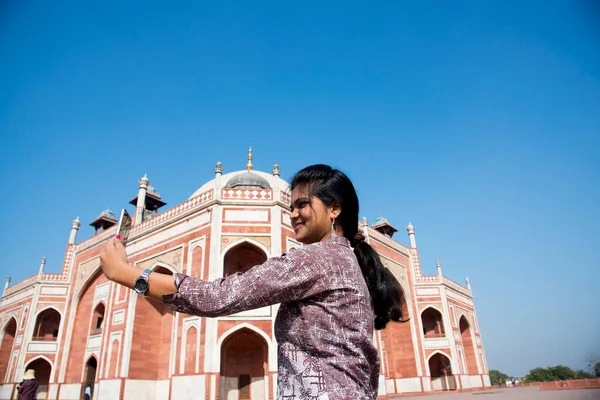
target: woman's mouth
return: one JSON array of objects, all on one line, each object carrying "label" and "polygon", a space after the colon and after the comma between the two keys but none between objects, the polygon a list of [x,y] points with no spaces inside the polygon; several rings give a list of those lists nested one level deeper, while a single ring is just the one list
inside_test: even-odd
[{"label": "woman's mouth", "polygon": [[303,225],[304,227],[304,223],[298,222],[299,223],[295,223],[293,226],[294,231],[297,232]]}]

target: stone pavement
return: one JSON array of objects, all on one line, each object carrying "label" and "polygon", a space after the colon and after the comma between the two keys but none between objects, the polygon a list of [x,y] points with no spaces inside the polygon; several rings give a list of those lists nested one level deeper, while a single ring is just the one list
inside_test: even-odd
[{"label": "stone pavement", "polygon": [[539,387],[510,388],[495,388],[490,390],[458,393],[448,392],[430,395],[406,396],[390,397],[390,399],[408,399],[431,400],[600,400],[600,389],[577,389],[549,391],[540,391]]}]

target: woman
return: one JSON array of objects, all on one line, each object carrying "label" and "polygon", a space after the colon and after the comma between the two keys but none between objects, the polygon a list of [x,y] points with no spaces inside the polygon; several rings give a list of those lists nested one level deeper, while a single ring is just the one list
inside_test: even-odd
[{"label": "woman", "polygon": [[[401,316],[399,284],[382,264],[377,254],[364,240],[358,229],[359,202],[353,185],[345,174],[326,165],[313,165],[298,172],[292,180],[291,219],[297,240],[305,245],[291,253],[272,258],[242,274],[235,274],[210,282],[180,274],[169,275],[157,273],[149,274],[146,295],[161,300],[176,311],[207,317],[218,317],[273,304],[281,303],[275,323],[275,335],[278,342],[278,397],[292,400],[307,399],[376,399],[378,390],[379,361],[377,351],[373,344],[373,327],[382,330],[390,320],[399,321]],[[111,280],[131,288],[142,270],[128,266],[124,249],[118,238],[109,241],[100,257],[104,274]]]},{"label": "woman", "polygon": [[20,400],[35,400],[38,387],[38,383],[35,377],[35,371],[32,369],[27,369],[23,377],[23,381],[17,386],[18,398]]}]

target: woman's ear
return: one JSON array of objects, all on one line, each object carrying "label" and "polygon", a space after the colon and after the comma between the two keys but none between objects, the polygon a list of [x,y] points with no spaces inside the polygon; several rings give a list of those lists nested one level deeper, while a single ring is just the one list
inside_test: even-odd
[{"label": "woman's ear", "polygon": [[341,208],[338,202],[336,201],[334,201],[334,202],[329,208],[330,217],[333,219],[337,219],[340,216],[341,212]]}]

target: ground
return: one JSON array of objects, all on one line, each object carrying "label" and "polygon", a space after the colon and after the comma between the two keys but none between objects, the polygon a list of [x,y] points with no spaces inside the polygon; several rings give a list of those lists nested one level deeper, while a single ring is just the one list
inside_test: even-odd
[{"label": "ground", "polygon": [[497,388],[490,390],[473,392],[455,393],[448,393],[420,396],[408,396],[390,397],[393,399],[408,399],[431,400],[528,400],[600,400],[600,389],[580,389],[547,391],[540,391],[539,388],[535,387],[527,387],[510,389],[504,388]]}]

